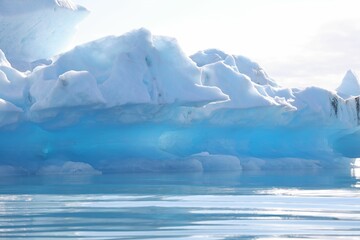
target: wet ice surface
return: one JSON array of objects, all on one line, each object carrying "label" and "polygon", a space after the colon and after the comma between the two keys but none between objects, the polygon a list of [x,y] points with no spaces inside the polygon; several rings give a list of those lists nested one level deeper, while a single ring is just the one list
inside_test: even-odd
[{"label": "wet ice surface", "polygon": [[274,239],[288,238],[301,239],[360,239],[360,174],[359,169],[303,173],[295,172],[220,173],[194,174],[187,173],[171,174],[129,174],[115,175],[67,177],[10,177],[0,179],[0,239],[20,239],[25,237],[29,239],[151,239]]}]

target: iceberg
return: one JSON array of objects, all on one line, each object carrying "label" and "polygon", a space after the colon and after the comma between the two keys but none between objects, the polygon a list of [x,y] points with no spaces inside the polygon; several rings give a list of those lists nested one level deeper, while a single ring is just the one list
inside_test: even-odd
[{"label": "iceberg", "polygon": [[[19,4],[13,1],[1,1],[1,17],[5,22],[12,18],[30,24],[22,20],[38,13],[39,9],[55,18],[59,11],[65,19],[66,34],[45,46],[36,46],[45,35],[35,34],[38,38],[32,42],[30,35],[9,35],[0,39],[0,115],[0,174],[37,174],[41,175],[66,174],[94,174],[120,172],[231,171],[273,169],[328,168],[348,166],[360,156],[360,119],[359,80],[353,72],[348,72],[339,88],[335,91],[314,87],[302,89],[282,87],[263,70],[260,65],[243,56],[232,55],[216,49],[203,50],[189,57],[183,52],[174,38],[153,35],[146,29],[135,30],[121,36],[110,36],[78,46],[73,49],[44,60],[61,49],[67,38],[67,31],[87,13],[86,9],[67,1],[39,1],[30,7],[18,8]],[[24,71],[12,64],[22,62],[36,61],[35,67]],[[33,30],[37,33],[43,33],[42,27],[48,28],[40,21],[39,29]],[[54,24],[56,30],[65,31]],[[13,44],[19,44],[20,48],[16,48]],[[1,37],[7,34],[0,31]],[[29,25],[20,26],[27,29]]]},{"label": "iceberg", "polygon": [[341,84],[336,90],[337,92],[342,98],[347,99],[351,97],[355,97],[360,95],[360,82],[358,78],[354,72],[350,70],[349,70],[344,77]]},{"label": "iceberg", "polygon": [[34,1],[12,0],[0,0],[0,48],[6,55],[12,64],[22,69],[26,70],[37,64],[32,62],[34,62],[51,57],[56,54],[60,53],[69,43],[76,29],[76,25],[88,15],[88,11],[85,8],[74,3],[70,0],[38,0]]}]

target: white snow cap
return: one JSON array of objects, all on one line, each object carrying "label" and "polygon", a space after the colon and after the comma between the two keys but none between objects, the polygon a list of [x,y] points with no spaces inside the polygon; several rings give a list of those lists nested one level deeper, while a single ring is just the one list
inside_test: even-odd
[{"label": "white snow cap", "polygon": [[[91,92],[101,92],[107,107],[144,104],[161,105],[167,105],[171,104],[185,106],[202,106],[211,102],[227,100],[228,98],[219,88],[201,85],[201,72],[191,60],[183,53],[175,40],[167,37],[153,36],[147,29],[139,29],[118,37],[108,37],[79,46],[68,52],[58,56],[58,59],[48,66],[34,70],[33,77],[40,76],[45,78],[31,88],[31,94],[38,102],[43,96],[45,86],[49,86],[50,80],[58,79],[61,74],[76,69],[80,69],[87,72],[87,77],[83,78],[81,84],[75,84],[73,93],[79,94],[79,90],[74,91],[80,86],[88,86],[91,79]],[[58,94],[50,103],[47,97],[40,107],[52,108],[62,95]],[[74,105],[78,105],[84,97],[80,97]],[[74,83],[79,80],[74,78]],[[63,89],[59,83],[59,89]]]},{"label": "white snow cap", "polygon": [[343,79],[341,84],[336,90],[341,97],[348,98],[354,96],[359,96],[360,94],[360,82],[357,76],[352,70],[348,70],[344,78]]},{"label": "white snow cap", "polygon": [[[95,78],[92,75],[85,71],[69,71],[59,76],[58,80],[52,81],[47,81],[49,84],[49,91],[43,94],[43,98],[39,98],[37,102],[32,106],[31,111],[38,111],[56,108],[83,107],[93,107],[99,105],[104,104],[105,101],[102,96],[97,87]],[[34,85],[33,88],[37,88],[37,91],[43,91],[45,86],[41,86]],[[41,95],[39,93],[35,96]]]},{"label": "white snow cap", "polygon": [[237,55],[230,55],[220,50],[216,49],[206,49],[208,50],[200,51],[189,57],[198,65],[196,66],[201,67],[218,62],[223,62],[230,67],[235,71],[239,73],[247,75],[251,80],[253,82],[260,85],[269,85],[273,87],[278,87],[278,84],[266,74],[266,73],[260,66],[260,65],[243,56]]},{"label": "white snow cap", "polygon": [[31,62],[39,59],[48,58],[61,52],[67,45],[74,34],[76,26],[88,13],[85,8],[77,5],[70,0],[0,0],[0,37],[0,47],[6,55],[11,63],[15,65],[24,62]]}]

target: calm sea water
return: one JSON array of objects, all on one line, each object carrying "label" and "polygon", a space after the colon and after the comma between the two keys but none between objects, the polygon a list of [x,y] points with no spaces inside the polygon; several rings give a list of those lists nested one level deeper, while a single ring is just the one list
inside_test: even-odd
[{"label": "calm sea water", "polygon": [[129,174],[96,176],[60,177],[0,177],[0,239],[177,239],[331,239],[360,239],[360,169],[315,172],[268,172],[246,173],[241,172],[197,174]]}]

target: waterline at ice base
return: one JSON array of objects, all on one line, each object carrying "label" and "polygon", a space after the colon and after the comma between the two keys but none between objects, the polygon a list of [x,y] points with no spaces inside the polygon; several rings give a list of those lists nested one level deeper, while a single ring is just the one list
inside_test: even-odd
[{"label": "waterline at ice base", "polygon": [[[0,101],[0,174],[95,174],[121,172],[179,172],[238,171],[242,170],[348,168],[360,157],[360,83],[355,73],[348,71],[338,89],[332,91],[315,87],[295,89],[281,87],[256,63],[243,56],[231,55],[215,49],[201,51],[189,57],[184,54],[175,39],[152,35],[147,29],[138,29],[121,36],[109,36],[77,47],[48,59],[48,54],[56,52],[58,40],[51,46],[51,40],[46,48],[34,44],[33,38],[23,38],[22,51],[11,51],[18,46],[5,47],[0,39]],[[68,21],[71,26],[81,19],[86,10],[62,1],[44,1],[54,4],[69,15],[74,14],[73,22]],[[6,26],[2,24],[0,33],[6,32]],[[33,28],[35,32],[32,36],[42,36]],[[25,14],[39,14],[35,10]]]}]

